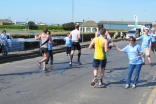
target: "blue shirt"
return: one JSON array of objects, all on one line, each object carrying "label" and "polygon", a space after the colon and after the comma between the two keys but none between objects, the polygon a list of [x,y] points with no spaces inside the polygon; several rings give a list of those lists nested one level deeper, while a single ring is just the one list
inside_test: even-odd
[{"label": "blue shirt", "polygon": [[66,48],[67,47],[71,47],[72,43],[72,42],[71,38],[67,37],[64,38]]},{"label": "blue shirt", "polygon": [[156,34],[151,34],[152,40],[152,42],[156,42]]},{"label": "blue shirt", "polygon": [[3,40],[7,40],[7,35],[5,34],[1,34],[1,39]]},{"label": "blue shirt", "polygon": [[52,45],[53,47],[52,43],[48,43],[48,50],[52,50]]},{"label": "blue shirt", "polygon": [[142,60],[141,56],[135,56],[138,54],[141,52],[142,52],[142,50],[140,46],[141,45],[139,45],[135,43],[134,46],[128,45],[124,48],[123,47],[122,52],[127,53],[128,53],[129,63],[130,64],[142,64]]},{"label": "blue shirt", "polygon": [[7,43],[7,35],[2,33],[1,36],[2,43],[3,41],[4,43],[2,44],[6,45]]},{"label": "blue shirt", "polygon": [[150,43],[152,42],[152,38],[151,35],[141,35],[143,36],[139,37],[139,40],[142,40],[142,44],[141,47],[144,48],[149,48]]}]

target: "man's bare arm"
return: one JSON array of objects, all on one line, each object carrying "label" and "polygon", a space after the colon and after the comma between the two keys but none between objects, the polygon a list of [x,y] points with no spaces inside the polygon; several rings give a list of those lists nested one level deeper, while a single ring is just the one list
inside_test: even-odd
[{"label": "man's bare arm", "polygon": [[88,48],[91,49],[95,43],[95,37],[91,42]]}]

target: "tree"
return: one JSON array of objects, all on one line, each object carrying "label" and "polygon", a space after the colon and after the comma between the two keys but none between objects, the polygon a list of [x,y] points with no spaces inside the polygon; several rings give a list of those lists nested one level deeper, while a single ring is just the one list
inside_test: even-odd
[{"label": "tree", "polygon": [[62,26],[64,30],[73,30],[75,26],[76,25],[72,22],[68,23],[64,23]]},{"label": "tree", "polygon": [[29,21],[28,24],[28,29],[37,29],[37,25],[32,21]]}]

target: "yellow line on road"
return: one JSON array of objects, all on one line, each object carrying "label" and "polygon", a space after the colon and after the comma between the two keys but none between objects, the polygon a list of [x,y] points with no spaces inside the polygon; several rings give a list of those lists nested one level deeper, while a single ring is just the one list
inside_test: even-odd
[{"label": "yellow line on road", "polygon": [[148,99],[147,103],[145,104],[153,104],[154,98],[156,95],[156,86],[155,86],[152,91],[149,98]]}]

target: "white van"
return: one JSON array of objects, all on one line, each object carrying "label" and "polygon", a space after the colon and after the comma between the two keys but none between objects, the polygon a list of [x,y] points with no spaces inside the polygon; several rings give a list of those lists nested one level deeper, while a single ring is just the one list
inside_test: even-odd
[{"label": "white van", "polygon": [[127,32],[126,35],[126,42],[129,38],[129,37],[133,36],[134,38],[139,37],[137,35],[137,31],[135,30],[131,30]]}]

